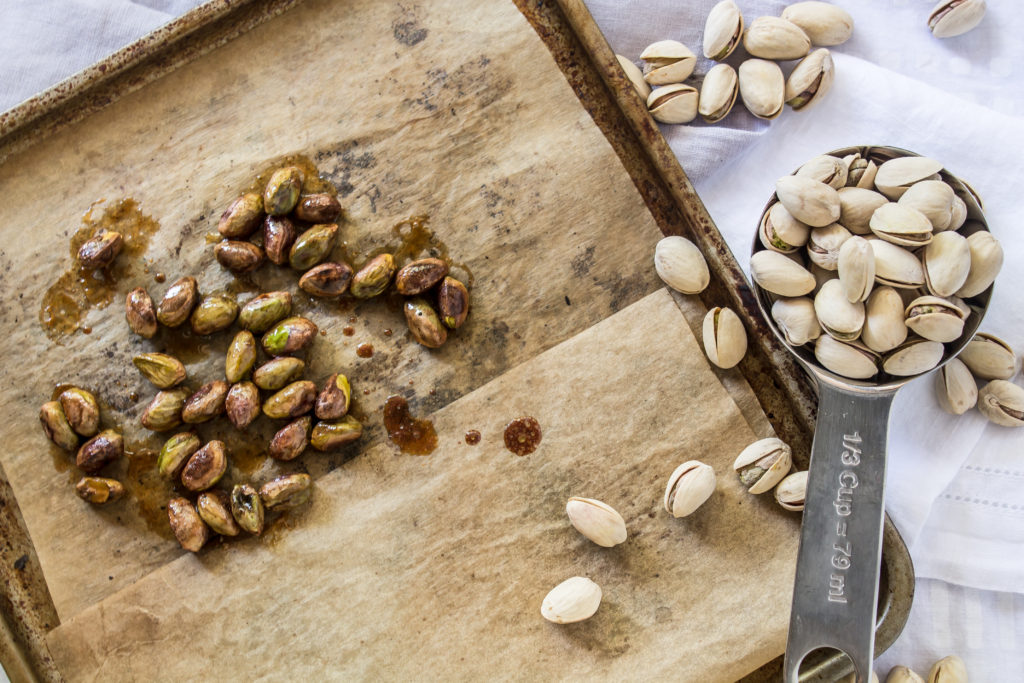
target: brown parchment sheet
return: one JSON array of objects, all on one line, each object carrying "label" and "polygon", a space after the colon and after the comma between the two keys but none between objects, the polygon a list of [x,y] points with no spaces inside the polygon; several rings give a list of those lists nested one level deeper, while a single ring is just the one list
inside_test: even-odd
[{"label": "brown parchment sheet", "polygon": [[[772,659],[784,649],[798,522],[766,496],[749,496],[731,470],[732,459],[754,436],[710,367],[668,293],[662,289],[436,412],[432,416],[443,441],[432,456],[399,455],[390,444],[381,443],[318,481],[311,506],[291,528],[268,543],[255,539],[180,558],[71,619],[50,634],[49,646],[69,680],[191,680],[199,678],[273,679],[286,670],[290,679],[469,679],[734,680]],[[697,457],[716,468],[718,489],[694,516],[676,520],[662,510],[663,485],[676,464]],[[553,625],[540,618],[539,606],[548,589],[572,575],[589,576],[603,588],[603,600],[596,616],[577,625]],[[580,536],[568,523],[563,506],[571,495],[598,497],[619,510],[626,522],[630,538],[615,549],[600,548]],[[503,448],[502,429],[510,417],[537,417],[544,435],[536,452],[519,458]],[[471,427],[484,434],[479,446],[467,446],[458,436]]]}]

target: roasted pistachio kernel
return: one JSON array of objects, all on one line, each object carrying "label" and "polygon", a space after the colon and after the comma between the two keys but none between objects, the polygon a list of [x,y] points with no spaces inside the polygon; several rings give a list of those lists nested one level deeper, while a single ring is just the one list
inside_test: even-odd
[{"label": "roasted pistachio kernel", "polygon": [[169,480],[174,480],[178,478],[182,469],[187,461],[202,445],[198,436],[193,432],[183,432],[174,435],[167,440],[162,447],[157,460],[157,466],[160,476]]},{"label": "roasted pistachio kernel", "polygon": [[239,534],[240,529],[231,512],[230,497],[226,491],[219,489],[202,492],[197,499],[197,511],[200,517],[214,532],[226,536],[235,536]]},{"label": "roasted pistachio kernel", "polygon": [[178,426],[182,423],[181,414],[185,401],[190,397],[190,392],[182,387],[177,389],[164,390],[157,393],[143,413],[140,420],[143,426],[152,431],[167,431]]},{"label": "roasted pistachio kernel", "polygon": [[324,193],[303,195],[295,209],[295,216],[301,220],[313,223],[325,223],[334,222],[341,213],[341,206],[339,202],[334,196]]},{"label": "roasted pistachio kernel", "polygon": [[362,435],[362,425],[351,415],[347,415],[339,421],[333,422],[320,421],[314,426],[310,440],[311,445],[317,450],[324,452],[334,450],[348,443],[358,440]]},{"label": "roasted pistachio kernel", "polygon": [[447,332],[433,308],[427,301],[421,298],[415,298],[406,302],[404,306],[404,312],[407,323],[414,339],[419,343],[429,348],[438,348],[447,340]]},{"label": "roasted pistachio kernel", "polygon": [[313,341],[318,330],[317,326],[311,321],[302,317],[290,317],[278,323],[262,336],[262,345],[265,352],[270,355],[277,356],[294,353],[303,349]]},{"label": "roasted pistachio kernel", "polygon": [[268,216],[263,222],[263,246],[268,260],[278,265],[287,264],[290,251],[298,235],[298,230],[290,219],[284,216]]},{"label": "roasted pistachio kernel", "polygon": [[229,390],[225,400],[225,411],[230,422],[238,429],[245,429],[258,417],[260,410],[260,397],[256,384],[247,381],[234,384]]},{"label": "roasted pistachio kernel", "polygon": [[426,258],[411,262],[399,270],[395,276],[395,285],[398,292],[403,295],[410,296],[421,294],[440,282],[448,273],[448,266],[443,260],[435,258]]},{"label": "roasted pistachio kernel", "polygon": [[210,488],[222,478],[227,469],[227,453],[223,442],[214,439],[203,446],[190,456],[183,469],[181,475],[182,484],[190,491],[201,491]]},{"label": "roasted pistachio kernel", "polygon": [[181,383],[186,377],[186,371],[184,365],[174,357],[166,354],[153,352],[141,354],[133,358],[133,363],[142,375],[155,386],[161,389],[168,389]]},{"label": "roasted pistachio kernel", "polygon": [[266,483],[260,488],[259,493],[262,502],[265,509],[288,509],[297,507],[309,501],[311,493],[312,480],[308,474],[298,473],[278,477]]},{"label": "roasted pistachio kernel", "polygon": [[319,297],[330,298],[341,296],[348,288],[353,276],[353,270],[345,263],[328,262],[315,266],[302,275],[299,281],[299,287],[308,294]]},{"label": "roasted pistachio kernel", "polygon": [[89,437],[95,435],[99,429],[99,406],[94,396],[86,390],[76,387],[70,387],[61,392],[58,399],[67,421],[75,432],[82,436]]},{"label": "roasted pistachio kernel", "polygon": [[157,310],[157,318],[160,323],[169,327],[176,327],[184,323],[189,317],[198,300],[198,292],[196,280],[191,277],[187,276],[179,279],[171,285],[158,305]]},{"label": "roasted pistachio kernel", "polygon": [[236,484],[232,490],[230,497],[231,511],[233,516],[240,528],[252,534],[258,535],[262,532],[264,523],[264,508],[258,492],[250,484]]},{"label": "roasted pistachio kernel", "polygon": [[351,387],[347,378],[340,374],[335,374],[329,377],[316,399],[315,414],[318,419],[325,420],[336,420],[346,415],[349,409],[351,400]]},{"label": "roasted pistachio kernel", "polygon": [[93,504],[103,504],[115,501],[123,497],[125,490],[122,484],[115,479],[87,476],[80,479],[75,485],[76,493],[84,500]]},{"label": "roasted pistachio kernel", "polygon": [[255,333],[262,333],[271,328],[274,324],[287,317],[291,311],[292,299],[290,292],[284,291],[275,291],[259,295],[246,303],[241,309],[238,316],[238,321],[240,326]]},{"label": "roasted pistachio kernel", "polygon": [[144,288],[138,287],[127,293],[125,305],[125,315],[130,329],[135,333],[147,339],[151,338],[156,334],[158,327],[156,312],[152,300]]},{"label": "roasted pistachio kernel", "polygon": [[55,444],[64,450],[73,451],[78,447],[79,438],[70,425],[58,401],[50,401],[42,405],[40,412],[40,420],[46,436]]},{"label": "roasted pistachio kernel", "polygon": [[255,338],[249,330],[243,330],[234,337],[226,353],[225,362],[225,373],[227,381],[233,383],[238,382],[249,373],[255,363],[257,355],[257,348]]},{"label": "roasted pistachio kernel", "polygon": [[225,411],[225,399],[230,385],[220,379],[203,385],[185,401],[182,411],[182,420],[186,423],[193,424],[205,422]]},{"label": "roasted pistachio kernel", "polygon": [[221,216],[218,225],[218,232],[224,237],[230,239],[245,238],[252,234],[259,226],[263,213],[263,199],[258,193],[247,193],[234,200]]},{"label": "roasted pistachio kernel", "polygon": [[313,407],[316,397],[316,387],[313,382],[307,380],[293,382],[271,396],[264,403],[262,409],[265,415],[273,419],[294,418],[309,412]]},{"label": "roasted pistachio kernel", "polygon": [[258,246],[247,241],[225,240],[218,243],[214,250],[217,261],[223,266],[234,272],[242,273],[250,272],[256,269],[262,264],[264,255],[262,249]]},{"label": "roasted pistachio kernel", "polygon": [[273,391],[279,390],[291,382],[301,377],[306,364],[300,359],[292,357],[282,357],[272,359],[255,370],[253,374],[253,381],[258,388]]},{"label": "roasted pistachio kernel", "polygon": [[82,266],[92,269],[104,268],[110,265],[120,252],[123,246],[123,236],[118,232],[102,230],[82,245],[78,252],[78,259]]},{"label": "roasted pistachio kernel", "polygon": [[123,439],[120,433],[113,430],[104,430],[87,441],[78,451],[76,459],[77,466],[86,473],[92,474],[97,472],[109,463],[123,456]]},{"label": "roasted pistachio kernel", "polygon": [[178,497],[170,500],[167,505],[168,514],[170,526],[176,538],[183,548],[192,552],[198,552],[210,537],[210,530],[191,503],[186,498]]},{"label": "roasted pistachio kernel", "polygon": [[311,425],[311,419],[308,415],[290,423],[278,431],[271,440],[268,453],[275,459],[285,461],[292,460],[302,453],[308,445]]},{"label": "roasted pistachio kernel", "polygon": [[448,328],[457,329],[465,322],[469,309],[469,292],[463,283],[447,275],[443,280],[438,291],[438,311],[442,321]]},{"label": "roasted pistachio kernel", "polygon": [[203,298],[193,312],[191,316],[191,324],[193,332],[200,335],[209,335],[229,328],[236,318],[239,311],[239,306],[233,299],[225,295],[211,295]]},{"label": "roasted pistachio kernel", "polygon": [[296,205],[300,196],[303,174],[299,168],[291,166],[279,169],[272,174],[264,190],[263,196],[264,210],[268,215],[283,215],[289,213]]},{"label": "roasted pistachio kernel", "polygon": [[334,223],[315,225],[298,236],[289,253],[289,265],[296,270],[304,271],[319,263],[325,259],[333,247],[338,228]]},{"label": "roasted pistachio kernel", "polygon": [[371,298],[384,292],[391,281],[396,269],[394,256],[385,252],[369,260],[353,277],[349,291],[352,296],[358,298]]}]

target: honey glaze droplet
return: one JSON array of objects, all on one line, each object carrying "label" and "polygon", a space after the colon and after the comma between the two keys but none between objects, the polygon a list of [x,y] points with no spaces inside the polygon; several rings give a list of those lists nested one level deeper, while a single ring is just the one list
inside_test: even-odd
[{"label": "honey glaze droplet", "polygon": [[432,423],[428,420],[415,418],[410,415],[408,402],[401,396],[394,395],[387,398],[384,407],[384,424],[390,440],[398,446],[401,452],[414,455],[427,455],[434,451],[438,442],[436,432]]},{"label": "honey glaze droplet", "polygon": [[475,445],[479,443],[481,439],[481,435],[479,431],[475,430],[470,430],[465,433],[465,440],[466,444],[471,445]]},{"label": "honey glaze droplet", "polygon": [[358,356],[362,358],[368,358],[372,357],[374,352],[374,348],[371,344],[367,343],[363,343],[358,345],[356,351]]},{"label": "honey glaze droplet", "polygon": [[541,440],[541,431],[539,423],[535,418],[527,416],[516,419],[507,424],[504,433],[504,440],[506,448],[513,453],[520,456],[525,456],[535,451]]},{"label": "honey glaze droplet", "polygon": [[351,326],[345,326],[342,331],[345,336],[353,336],[355,332],[355,329]]}]

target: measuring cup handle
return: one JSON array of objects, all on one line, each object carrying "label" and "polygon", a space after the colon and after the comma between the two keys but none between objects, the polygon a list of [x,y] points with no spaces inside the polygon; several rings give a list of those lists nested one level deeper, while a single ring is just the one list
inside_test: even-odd
[{"label": "measuring cup handle", "polygon": [[819,379],[819,403],[803,515],[785,663],[785,682],[797,683],[800,664],[807,653],[824,646],[845,652],[854,662],[857,683],[868,681],[872,667],[884,511],[885,455],[889,413],[894,392],[871,394],[841,389]]}]

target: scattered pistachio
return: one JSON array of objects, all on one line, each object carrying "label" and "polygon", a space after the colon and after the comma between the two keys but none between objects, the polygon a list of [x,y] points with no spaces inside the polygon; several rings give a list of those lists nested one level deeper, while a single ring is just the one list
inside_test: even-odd
[{"label": "scattered pistachio", "polygon": [[747,336],[742,323],[737,315],[729,308],[713,307],[707,314],[703,323],[703,342],[708,359],[717,367],[725,369],[732,368],[741,361],[747,351]]},{"label": "scattered pistachio", "polygon": [[789,511],[800,511],[804,510],[808,471],[799,471],[788,475],[776,486],[774,495],[780,506]]},{"label": "scattered pistachio", "polygon": [[184,465],[202,445],[198,436],[193,432],[183,432],[174,435],[167,440],[162,447],[157,460],[158,473],[164,478],[172,481],[178,478]]},{"label": "scattered pistachio", "polygon": [[603,547],[611,547],[623,543],[627,537],[627,531],[625,522],[620,514],[610,506],[598,500],[578,497],[571,497],[567,503],[566,512],[573,526],[584,536],[596,544]]},{"label": "scattered pistachio", "polygon": [[160,323],[169,327],[176,327],[184,323],[189,317],[198,299],[198,292],[196,280],[187,276],[179,279],[171,285],[157,307],[157,318]]},{"label": "scattered pistachio", "polygon": [[588,578],[576,576],[566,580],[554,588],[547,594],[542,603],[541,612],[542,616],[549,621],[560,624],[574,623],[590,618],[598,610],[602,596],[602,592],[599,586]]},{"label": "scattered pistachio", "polygon": [[333,247],[338,228],[337,224],[320,224],[315,225],[298,236],[289,252],[289,265],[296,270],[305,271],[324,260],[328,255]]},{"label": "scattered pistachio", "polygon": [[324,193],[303,195],[295,209],[295,216],[301,220],[313,223],[327,223],[334,222],[341,213],[341,206],[339,202],[334,196]]},{"label": "scattered pistachio", "polygon": [[914,671],[905,666],[896,666],[891,669],[887,675],[885,683],[925,683],[924,679]]},{"label": "scattered pistachio", "polygon": [[127,293],[125,305],[125,315],[130,329],[135,333],[147,339],[151,338],[156,334],[158,327],[156,312],[152,300],[144,288],[138,287]]},{"label": "scattered pistachio", "polygon": [[292,357],[279,357],[271,360],[256,369],[253,374],[253,381],[257,387],[264,390],[273,391],[279,390],[289,383],[301,377],[305,367],[305,363],[301,359]]},{"label": "scattered pistachio", "polygon": [[238,321],[240,326],[255,333],[262,333],[271,328],[274,324],[287,317],[290,313],[292,305],[292,298],[289,291],[273,291],[256,296],[245,304],[238,313]]},{"label": "scattered pistachio", "polygon": [[231,511],[233,516],[239,527],[249,533],[258,535],[262,532],[264,524],[264,508],[258,492],[250,484],[238,484],[233,487],[230,497]]},{"label": "scattered pistachio", "polygon": [[935,37],[946,38],[957,36],[972,30],[980,23],[984,16],[986,9],[986,0],[940,0],[929,15],[927,24]]},{"label": "scattered pistachio", "polygon": [[177,359],[167,354],[153,352],[136,355],[132,361],[141,374],[155,386],[161,389],[168,389],[181,383],[186,377],[186,371],[184,365]]},{"label": "scattered pistachio", "polygon": [[191,324],[193,332],[200,335],[207,335],[227,329],[235,320],[239,312],[239,306],[231,297],[224,295],[209,295],[202,299],[191,315]]},{"label": "scattered pistachio", "polygon": [[220,488],[202,492],[197,499],[197,511],[201,519],[215,532],[224,536],[236,536],[240,533],[240,529],[232,514],[230,497],[228,493]]},{"label": "scattered pistachio", "polygon": [[992,380],[979,390],[977,404],[979,411],[990,421],[1001,426],[1012,427],[1024,427],[1024,388],[1005,380]]},{"label": "scattered pistachio", "polygon": [[258,246],[247,241],[225,240],[218,243],[215,248],[215,257],[222,266],[238,273],[252,272],[262,264],[264,255],[262,249]]},{"label": "scattered pistachio", "polygon": [[773,437],[759,440],[745,448],[739,455],[733,465],[739,476],[741,483],[748,488],[750,493],[759,494],[772,489],[790,470],[792,463],[790,447],[779,439]]},{"label": "scattered pistachio", "polygon": [[708,500],[716,488],[716,480],[714,471],[711,466],[696,460],[691,460],[683,463],[675,469],[669,478],[665,493],[663,502],[665,509],[675,517],[684,517],[690,515]]},{"label": "scattered pistachio", "polygon": [[407,301],[404,306],[404,312],[407,324],[414,339],[419,343],[429,348],[439,348],[447,339],[447,332],[433,308],[425,299],[415,298]]},{"label": "scattered pistachio", "polygon": [[430,289],[444,278],[448,272],[448,266],[443,260],[436,258],[425,258],[411,262],[400,269],[395,276],[395,287],[400,294],[408,296],[418,295]]},{"label": "scattered pistachio", "polygon": [[260,396],[257,386],[252,382],[247,381],[234,384],[229,390],[225,399],[225,411],[230,422],[238,429],[245,429],[258,417],[260,410]]},{"label": "scattered pistachio", "polygon": [[248,237],[257,229],[263,214],[263,201],[261,195],[254,193],[247,193],[234,200],[221,216],[218,225],[218,232],[227,239],[235,239]]},{"label": "scattered pistachio", "polygon": [[438,312],[443,323],[450,329],[458,329],[466,320],[469,310],[469,292],[463,283],[447,275],[442,281],[438,291]]},{"label": "scattered pistachio", "polygon": [[122,484],[115,479],[87,476],[80,479],[75,486],[77,494],[85,501],[95,504],[103,504],[115,501],[123,497],[125,490]]},{"label": "scattered pistachio", "polygon": [[295,474],[280,476],[264,484],[259,491],[259,495],[265,509],[291,509],[306,503],[310,499],[312,482],[311,477],[306,473]]},{"label": "scattered pistachio", "polygon": [[75,432],[82,436],[91,437],[99,431],[99,419],[100,415],[98,403],[92,393],[77,387],[69,387],[60,393],[58,399],[67,421]]},{"label": "scattered pistachio", "polygon": [[950,655],[939,660],[933,665],[929,672],[927,683],[967,683],[968,679],[968,675],[965,663],[962,659],[954,655]]},{"label": "scattered pistachio", "polygon": [[347,291],[353,276],[352,268],[344,263],[328,262],[315,266],[303,274],[299,281],[299,288],[311,295],[326,298],[339,297]]},{"label": "scattered pistachio", "polygon": [[391,280],[397,268],[392,254],[384,253],[369,260],[353,277],[349,291],[352,296],[358,298],[371,298],[384,292]]},{"label": "scattered pistachio", "polygon": [[317,397],[315,405],[315,414],[318,419],[325,420],[336,420],[346,415],[349,409],[351,400],[351,386],[346,376],[335,373],[328,378]]},{"label": "scattered pistachio", "polygon": [[273,419],[294,418],[309,412],[313,407],[316,397],[316,387],[314,383],[306,380],[291,383],[268,398],[264,403],[262,409],[265,415]]},{"label": "scattered pistachio", "polygon": [[186,498],[177,497],[170,500],[167,505],[168,514],[170,526],[176,538],[184,549],[193,552],[198,552],[210,537],[210,530],[204,522],[195,508]]},{"label": "scattered pistachio", "polygon": [[50,401],[43,404],[40,411],[40,420],[45,434],[57,446],[68,451],[72,451],[78,448],[79,438],[70,425],[58,401]]},{"label": "scattered pistachio", "polygon": [[86,473],[92,474],[97,472],[105,466],[123,456],[123,437],[117,431],[108,429],[99,433],[87,441],[78,451],[76,459],[77,466]]},{"label": "scattered pistachio", "polygon": [[92,269],[100,269],[109,266],[120,252],[123,246],[123,236],[118,232],[102,230],[82,245],[78,252],[78,259],[82,266]]},{"label": "scattered pistachio", "polygon": [[311,343],[317,334],[318,328],[313,322],[305,318],[296,316],[285,319],[278,323],[265,333],[262,339],[262,345],[265,352],[270,355],[277,356],[294,353],[303,349]]},{"label": "scattered pistachio", "polygon": [[302,453],[309,444],[309,435],[312,421],[309,416],[304,416],[290,423],[276,432],[269,445],[269,453],[274,459],[284,461],[292,460]]},{"label": "scattered pistachio", "polygon": [[228,382],[236,383],[242,380],[249,372],[255,363],[257,355],[257,344],[251,331],[244,330],[237,333],[230,344],[225,357],[225,375]]},{"label": "scattered pistachio", "polygon": [[279,169],[272,174],[263,192],[264,211],[271,215],[283,215],[289,213],[295,207],[298,202],[304,177],[301,170],[293,166]]},{"label": "scattered pistachio", "polygon": [[660,240],[655,248],[654,262],[657,273],[662,280],[673,289],[684,294],[696,294],[702,292],[710,283],[710,273],[705,259],[694,243],[682,236],[669,236]]},{"label": "scattered pistachio", "polygon": [[158,392],[144,411],[140,421],[144,427],[152,431],[167,431],[182,424],[181,414],[185,401],[190,397],[190,392],[182,387]]},{"label": "scattered pistachio", "polygon": [[347,415],[339,421],[335,422],[320,421],[313,428],[310,440],[311,445],[318,451],[325,452],[334,450],[346,444],[359,439],[362,435],[362,425],[352,415]]},{"label": "scattered pistachio", "polygon": [[190,456],[181,473],[181,480],[186,489],[193,491],[200,491],[208,489],[218,482],[223,476],[227,469],[227,451],[222,441],[213,440],[201,447]]},{"label": "scattered pistachio", "polygon": [[191,424],[206,422],[225,411],[225,401],[229,386],[224,380],[216,380],[203,385],[185,401],[182,410],[182,421]]},{"label": "scattered pistachio", "polygon": [[288,263],[289,254],[298,236],[298,230],[290,219],[285,216],[267,216],[263,225],[263,246],[268,260],[278,265],[283,265]]}]

